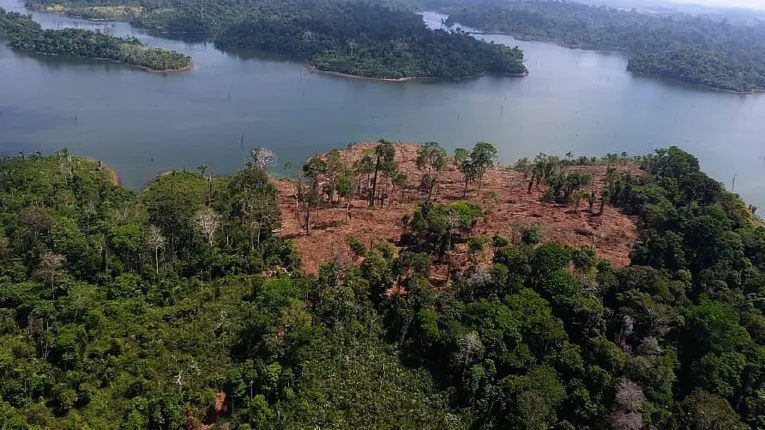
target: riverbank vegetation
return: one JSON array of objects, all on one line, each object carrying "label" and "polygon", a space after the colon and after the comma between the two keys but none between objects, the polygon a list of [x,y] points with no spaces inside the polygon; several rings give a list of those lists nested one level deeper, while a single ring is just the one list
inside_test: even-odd
[{"label": "riverbank vegetation", "polygon": [[628,69],[653,76],[674,78],[682,81],[730,91],[746,92],[765,87],[765,25],[761,22],[735,22],[709,17],[680,14],[653,14],[570,2],[548,1],[525,1],[468,3],[457,1],[434,1],[432,5],[450,14],[447,24],[458,23],[485,31],[507,33],[524,39],[550,41],[576,48],[626,52],[633,56]]},{"label": "riverbank vegetation", "polygon": [[[674,147],[632,159],[612,155],[603,160],[608,179],[594,185],[577,167],[592,160],[543,156],[517,163],[531,189],[543,188],[542,199],[573,208],[578,192],[592,188],[606,206],[614,205],[635,218],[641,232],[628,266],[618,269],[587,247],[562,246],[532,225],[487,237],[479,234],[489,208],[458,200],[445,203],[434,201],[454,160],[432,142],[418,150],[417,163],[424,179],[418,207],[401,222],[407,231],[401,241],[362,243],[349,237],[353,253],[339,253],[320,267],[316,277],[305,275],[290,239],[278,236],[284,225],[296,221],[280,213],[279,192],[263,168],[265,150],[253,151],[253,162],[231,176],[219,177],[200,165],[200,173],[179,171],[158,176],[139,194],[116,185],[106,166],[65,153],[0,158],[0,343],[0,428],[54,428],[197,429],[217,425],[239,428],[580,428],[655,429],[761,427],[765,421],[762,388],[765,384],[765,318],[762,303],[765,267],[765,227],[737,197],[700,171],[696,158]],[[365,204],[383,213],[402,182],[394,145],[383,140],[355,170],[339,151],[309,160],[297,175],[295,204],[321,212],[365,188],[365,179],[375,177]],[[491,144],[483,142],[455,155],[472,194],[497,166]],[[436,288],[434,270],[454,249],[468,249],[471,257]],[[638,162],[640,173],[617,169],[620,164]],[[590,219],[603,216],[603,205],[584,212]]]},{"label": "riverbank vegetation", "polygon": [[9,38],[8,44],[12,49],[30,53],[52,55],[64,55],[113,61],[154,71],[173,71],[187,69],[191,64],[190,57],[176,52],[147,46],[134,38],[125,39],[87,30],[77,29],[44,30],[28,16],[6,11],[0,7],[0,32]]}]

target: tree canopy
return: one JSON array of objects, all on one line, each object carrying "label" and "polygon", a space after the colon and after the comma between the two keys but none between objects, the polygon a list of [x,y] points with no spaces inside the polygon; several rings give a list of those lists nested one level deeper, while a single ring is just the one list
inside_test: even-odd
[{"label": "tree canopy", "polygon": [[44,30],[28,16],[6,11],[0,7],[0,33],[9,36],[9,46],[16,50],[38,54],[61,55],[108,60],[144,68],[155,71],[167,71],[183,69],[191,65],[191,58],[183,54],[163,49],[146,46],[134,38],[120,38],[88,30],[76,29]]},{"label": "tree canopy", "polygon": [[251,48],[308,62],[320,70],[376,78],[434,77],[441,78],[464,78],[486,73],[518,75],[527,72],[523,62],[523,53],[519,49],[478,41],[466,33],[427,29],[420,16],[411,12],[392,10],[384,7],[354,2],[334,3],[314,5],[288,14],[283,11],[247,19],[223,29],[216,37],[216,46],[223,49]]},{"label": "tree canopy", "polygon": [[646,13],[635,10],[620,9],[562,1],[495,1],[467,2],[459,0],[434,0],[425,3],[450,14],[447,24],[458,23],[486,31],[503,32],[525,39],[550,41],[577,48],[626,52],[633,57],[629,61],[628,70],[653,76],[664,77],[725,90],[744,92],[765,87],[765,23],[758,21],[735,22],[727,19],[675,13]]},{"label": "tree canopy", "polygon": [[[218,425],[236,428],[577,428],[660,429],[757,428],[765,425],[762,390],[765,385],[765,320],[762,296],[765,283],[765,227],[738,198],[701,171],[696,158],[674,146],[640,158],[641,175],[611,171],[601,191],[609,203],[637,218],[641,237],[633,249],[630,265],[616,270],[591,249],[563,247],[531,225],[521,230],[520,239],[475,236],[484,214],[478,205],[457,201],[439,205],[426,201],[403,221],[407,231],[396,249],[389,243],[362,244],[349,237],[356,261],[328,260],[315,277],[305,275],[288,239],[276,236],[281,222],[276,190],[262,164],[252,163],[229,177],[178,170],[157,176],[140,193],[121,188],[105,165],[66,153],[0,158],[0,343],[0,428],[83,428],[176,429]],[[336,204],[325,188],[335,157],[312,157],[301,174],[317,179],[317,204]],[[557,175],[577,176],[548,166],[556,159],[539,156],[533,167],[554,196],[564,200],[568,187]],[[444,277],[433,270],[465,247],[487,247],[487,260],[466,263]],[[424,170],[439,164],[440,149],[431,143],[420,152]],[[383,166],[388,143],[382,141],[379,154]]]},{"label": "tree canopy", "polygon": [[478,41],[466,33],[428,30],[419,14],[384,2],[286,0],[282,1],[248,0],[172,0],[168,1],[146,0],[31,0],[28,5],[37,9],[55,7],[79,16],[103,17],[110,14],[112,18],[129,20],[133,23],[154,30],[173,33],[195,33],[214,38],[216,47],[226,50],[251,49],[309,63],[318,70],[375,78],[394,79],[412,77],[435,78],[465,78],[487,73],[502,75],[521,75],[527,72],[523,62],[523,53],[520,49]]}]

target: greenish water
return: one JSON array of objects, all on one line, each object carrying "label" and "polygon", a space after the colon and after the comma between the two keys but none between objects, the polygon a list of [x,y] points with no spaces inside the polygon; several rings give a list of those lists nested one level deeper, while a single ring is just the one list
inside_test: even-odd
[{"label": "greenish water", "polygon": [[[765,95],[740,95],[718,92],[633,76],[626,71],[626,59],[618,55],[569,49],[546,43],[522,42],[500,35],[480,36],[498,43],[517,44],[525,51],[530,76],[522,78],[484,77],[470,81],[386,83],[311,74],[300,64],[259,57],[248,53],[223,53],[204,41],[155,37],[121,22],[114,25],[116,35],[133,35],[148,44],[170,48],[191,55],[196,66],[192,72],[163,75],[143,72],[120,65],[67,58],[20,55],[0,45],[0,152],[50,152],[66,147],[72,152],[103,160],[118,171],[126,185],[138,188],[157,171],[208,164],[217,174],[233,171],[242,164],[241,136],[246,147],[266,146],[274,149],[282,161],[301,161],[314,153],[361,140],[387,139],[420,142],[434,139],[451,149],[483,140],[495,143],[505,164],[538,152],[600,155],[609,152],[645,153],[662,146],[678,145],[698,155],[705,170],[729,186],[735,173],[737,193],[765,208]],[[105,24],[36,13],[34,18],[47,28],[76,25],[102,29]],[[17,11],[23,7],[17,0],[0,0],[0,6]],[[424,19],[432,25],[439,25],[439,15],[426,13]]]}]

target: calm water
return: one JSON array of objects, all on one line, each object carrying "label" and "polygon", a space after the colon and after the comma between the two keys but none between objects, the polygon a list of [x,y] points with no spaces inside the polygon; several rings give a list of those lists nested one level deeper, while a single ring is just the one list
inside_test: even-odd
[{"label": "calm water", "polygon": [[[524,78],[484,78],[459,82],[382,83],[312,74],[300,64],[218,51],[209,43],[158,38],[119,22],[113,28],[117,35],[133,35],[146,43],[184,52],[192,57],[196,66],[192,72],[165,75],[147,73],[119,65],[63,58],[19,55],[0,45],[0,152],[51,152],[65,147],[76,153],[104,160],[119,172],[127,186],[140,187],[153,173],[173,168],[194,168],[203,162],[219,173],[231,172],[242,164],[241,136],[246,147],[265,146],[273,148],[283,160],[302,161],[311,154],[354,141],[384,138],[407,141],[437,140],[450,149],[483,140],[497,144],[504,163],[540,152],[602,155],[607,152],[647,153],[658,147],[676,144],[696,154],[708,172],[728,185],[736,173],[736,192],[765,208],[765,94],[745,96],[704,90],[635,76],[625,71],[626,59],[617,55],[568,49],[545,43],[523,42],[501,35],[480,36],[497,43],[518,44],[525,52],[530,75]],[[105,25],[47,14],[35,14],[35,19],[45,27],[78,26],[101,29]],[[0,0],[4,8],[22,10],[19,0]],[[425,21],[438,26],[439,15],[426,13]]]}]

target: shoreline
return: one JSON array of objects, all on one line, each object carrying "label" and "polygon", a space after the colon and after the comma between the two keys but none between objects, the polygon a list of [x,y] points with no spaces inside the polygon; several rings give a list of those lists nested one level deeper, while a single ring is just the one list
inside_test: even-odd
[{"label": "shoreline", "polygon": [[156,70],[141,66],[129,64],[128,63],[116,62],[116,63],[130,66],[138,68],[146,72],[158,74],[171,73],[183,72],[192,70],[194,66],[194,62],[190,62],[188,65],[181,68],[174,69],[160,70]]},{"label": "shoreline", "polygon": [[117,171],[109,166],[104,162],[100,160],[90,157],[81,156],[79,157],[87,161],[97,164],[98,167],[107,173],[110,177],[110,182],[115,186],[122,186],[122,182],[121,177]]},{"label": "shoreline", "polygon": [[47,6],[35,3],[24,2],[24,8],[34,12],[45,13],[66,17],[101,23],[107,22],[130,22],[130,17],[134,17],[136,15],[131,15],[125,18],[123,18],[126,14],[119,16],[107,17],[103,18],[79,15],[66,8],[60,9],[51,9]]},{"label": "shoreline", "polygon": [[[555,39],[537,38],[529,37],[519,33],[498,31],[496,30],[486,30],[474,29],[478,31],[467,32],[472,35],[498,35],[511,37],[519,41],[535,43],[545,43],[555,45],[564,48],[574,50],[588,51],[620,56],[626,58],[629,65],[630,56],[627,52],[620,50],[616,50],[593,48],[588,47],[585,45],[575,45],[566,43]],[[685,81],[679,79],[646,73],[635,72],[627,68],[627,72],[654,79],[660,79],[672,81],[683,84],[716,91],[742,95],[749,95],[759,93],[765,93],[765,88],[754,88],[748,91],[738,91]],[[449,26],[458,26],[462,24],[455,22]]]},{"label": "shoreline", "polygon": [[674,84],[678,84],[696,88],[699,89],[712,90],[710,91],[742,95],[751,95],[759,93],[765,93],[765,88],[754,88],[748,91],[740,91],[716,87],[700,83],[694,83],[675,78],[630,70],[628,68],[625,70],[635,76],[666,81]]},{"label": "shoreline", "polygon": [[[318,69],[315,65],[306,62],[304,65],[310,72],[315,73],[347,78],[373,81],[397,83],[416,81],[434,81],[438,80],[455,81],[459,81],[475,79],[486,75],[486,72],[484,72],[470,76],[455,78],[433,77],[415,77],[393,78],[378,78],[332,71]],[[509,77],[524,77],[530,75],[528,70],[523,73],[503,75]]]},{"label": "shoreline", "polygon": [[406,82],[418,80],[432,80],[438,78],[426,77],[415,77],[393,78],[378,78],[344,73],[340,72],[323,70],[319,69],[314,65],[306,62],[304,66],[311,72],[347,78],[375,81],[384,82]]},{"label": "shoreline", "polygon": [[29,55],[59,56],[89,60],[95,60],[118,64],[138,69],[145,72],[159,74],[181,72],[192,70],[194,65],[193,61],[186,66],[177,69],[157,70],[149,68],[148,67],[135,64],[121,62],[116,60],[98,57],[87,57],[67,55],[52,53],[48,53],[33,51],[19,50],[9,47],[11,49]]}]

